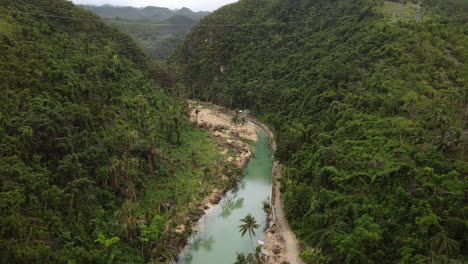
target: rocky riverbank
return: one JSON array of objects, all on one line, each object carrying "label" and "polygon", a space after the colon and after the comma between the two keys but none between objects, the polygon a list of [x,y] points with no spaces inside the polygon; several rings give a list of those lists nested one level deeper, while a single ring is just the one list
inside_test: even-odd
[{"label": "rocky riverbank", "polygon": [[[189,100],[187,101],[190,112],[190,120],[195,123],[199,127],[210,131],[212,137],[220,138],[217,148],[221,149],[220,154],[226,156],[225,163],[233,162],[238,169],[244,169],[253,155],[249,145],[246,141],[256,142],[259,139],[256,132],[257,128],[251,123],[246,123],[241,125],[231,122],[231,116],[219,110],[220,107],[207,103],[201,103]],[[200,207],[205,211],[218,203],[226,193],[227,189],[214,189],[209,196],[205,198]],[[227,175],[223,175],[224,178],[228,179]]]},{"label": "rocky riverbank", "polygon": [[190,109],[190,117],[191,121],[196,123],[199,127],[204,128],[211,132],[211,136],[224,139],[221,144],[226,148],[220,153],[225,156],[230,148],[238,153],[235,159],[237,167],[241,169],[245,168],[253,154],[250,149],[249,144],[244,141],[251,141],[255,142],[258,140],[257,129],[252,123],[236,124],[232,122],[232,116],[226,114],[219,110],[219,107],[205,103],[199,103],[195,101],[187,101]]}]

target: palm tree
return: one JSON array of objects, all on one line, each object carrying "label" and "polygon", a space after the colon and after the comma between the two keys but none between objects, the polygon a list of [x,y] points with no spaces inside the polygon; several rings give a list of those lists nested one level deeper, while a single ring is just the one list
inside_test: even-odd
[{"label": "palm tree", "polygon": [[241,116],[237,114],[233,116],[232,115],[230,122],[233,125],[237,127],[238,126],[244,126],[247,122],[246,118]]},{"label": "palm tree", "polygon": [[196,109],[195,108],[196,121],[198,124],[198,118],[199,114],[201,111],[198,107],[198,105],[195,105]]},{"label": "palm tree", "polygon": [[172,263],[176,260],[177,254],[177,248],[170,244],[167,238],[165,238],[160,242],[155,244],[151,251],[152,259],[149,263],[168,263],[163,261],[169,261],[167,262]]},{"label": "palm tree", "polygon": [[251,253],[246,256],[245,255],[241,253],[237,253],[237,257],[235,262],[233,263],[236,264],[255,264],[255,261],[252,254]]},{"label": "palm tree", "polygon": [[211,183],[211,171],[209,167],[207,166],[206,166],[203,171],[202,182],[207,183]]},{"label": "palm tree", "polygon": [[123,234],[128,241],[132,241],[136,238],[138,226],[136,214],[139,207],[138,203],[131,200],[125,200],[122,205],[122,209],[114,213],[119,220],[120,227]]},{"label": "palm tree", "polygon": [[446,255],[450,255],[458,251],[459,245],[457,241],[448,237],[447,231],[443,230],[442,230],[428,240],[430,248],[434,251],[440,254]]},{"label": "palm tree", "polygon": [[237,257],[235,262],[233,263],[236,264],[260,264],[264,263],[263,258],[262,260],[263,256],[261,252],[261,246],[257,246],[255,249],[255,253],[250,253],[246,255],[245,255],[242,253],[237,253]]},{"label": "palm tree", "polygon": [[118,174],[118,168],[120,167],[121,163],[119,159],[115,158],[111,160],[111,183],[114,193],[117,193],[119,189]]},{"label": "palm tree", "polygon": [[255,251],[253,247],[252,235],[255,235],[255,228],[256,230],[259,226],[256,221],[254,217],[249,213],[245,218],[241,219],[240,220],[242,224],[240,225],[239,226],[239,231],[241,234],[241,236],[244,236],[248,231],[250,238],[253,251]]}]

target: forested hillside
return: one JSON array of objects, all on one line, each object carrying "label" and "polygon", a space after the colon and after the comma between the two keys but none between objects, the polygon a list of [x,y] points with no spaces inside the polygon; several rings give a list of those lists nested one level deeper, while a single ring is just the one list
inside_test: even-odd
[{"label": "forested hillside", "polygon": [[283,164],[283,194],[287,216],[295,232],[315,251],[302,253],[307,262],[312,264],[322,254],[321,262],[340,263],[466,263],[468,248],[468,124],[468,49],[467,2],[463,0],[394,1],[364,0],[242,0],[215,11],[200,22],[205,27],[196,27],[171,60],[183,65],[183,81],[187,87],[192,87],[192,97],[239,109],[251,109],[253,113],[274,128],[279,146],[276,156]]},{"label": "forested hillside", "polygon": [[174,16],[185,16],[191,19],[195,20],[199,20],[209,14],[211,13],[207,11],[201,11],[197,12],[193,11],[186,7],[176,10],[172,10],[168,8],[149,6],[142,8],[117,6],[107,5],[98,6],[92,5],[80,5],[80,6],[93,12],[103,17],[119,18],[124,19],[143,19],[166,20]]},{"label": "forested hillside", "polygon": [[176,48],[182,44],[185,37],[191,30],[192,26],[196,24],[199,20],[211,12],[195,12],[187,8],[183,8],[178,10],[172,10],[165,8],[149,6],[144,8],[125,7],[121,7],[106,5],[101,6],[85,5],[80,6],[95,13],[106,19],[107,22],[112,23],[130,35],[144,50],[151,58],[158,60],[164,60],[171,56]]},{"label": "forested hillside", "polygon": [[203,197],[199,188],[209,189],[213,181],[206,185],[202,180],[211,171],[202,165],[215,161],[219,153],[210,151],[213,140],[208,138],[208,133],[194,128],[187,120],[187,109],[178,98],[168,96],[165,91],[171,81],[169,73],[156,67],[128,36],[102,22],[96,22],[99,17],[64,0],[0,0],[0,263],[160,263],[175,258],[176,250],[191,232],[189,226],[182,232],[175,232],[176,227],[197,218],[196,201]]}]

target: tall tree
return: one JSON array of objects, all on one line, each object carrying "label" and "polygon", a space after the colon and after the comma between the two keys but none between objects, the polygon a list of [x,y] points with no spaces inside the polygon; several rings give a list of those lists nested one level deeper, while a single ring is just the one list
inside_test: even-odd
[{"label": "tall tree", "polygon": [[249,214],[244,217],[245,218],[240,219],[241,225],[239,225],[239,231],[241,234],[241,236],[243,236],[247,233],[248,233],[251,241],[251,244],[253,252],[255,251],[253,244],[252,237],[252,235],[255,235],[255,228],[256,230],[259,226],[259,224],[257,224],[256,220],[249,212]]}]

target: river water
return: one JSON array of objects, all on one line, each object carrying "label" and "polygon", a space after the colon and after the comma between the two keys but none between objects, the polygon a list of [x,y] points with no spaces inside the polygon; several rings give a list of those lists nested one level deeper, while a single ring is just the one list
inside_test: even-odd
[{"label": "river water", "polygon": [[266,223],[266,215],[264,211],[262,202],[268,200],[271,193],[271,180],[273,161],[272,152],[270,149],[268,138],[265,133],[261,128],[257,127],[257,131],[259,138],[258,142],[252,144],[252,150],[255,155],[250,161],[245,171],[245,177],[240,181],[235,189],[231,191],[221,200],[219,204],[209,209],[207,213],[199,222],[199,231],[191,236],[188,241],[188,244],[181,254],[178,264],[232,264],[236,259],[236,252],[248,254],[253,252],[250,238],[247,233],[241,238],[238,226],[241,224],[240,219],[245,217],[249,213],[253,215],[260,227],[255,230],[256,235],[251,238],[255,248],[258,240],[264,240],[263,229]]}]

